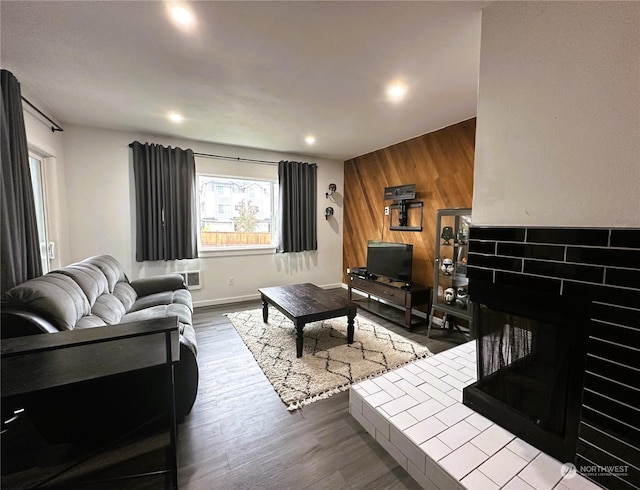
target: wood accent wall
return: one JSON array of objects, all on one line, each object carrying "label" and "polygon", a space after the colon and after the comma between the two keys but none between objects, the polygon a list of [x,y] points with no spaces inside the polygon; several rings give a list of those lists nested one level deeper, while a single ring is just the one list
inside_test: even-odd
[{"label": "wood accent wall", "polygon": [[[433,272],[436,229],[436,210],[444,208],[471,207],[472,201],[476,119],[472,118],[463,122],[344,162],[344,231],[343,254],[343,282],[347,284],[346,269],[366,265],[366,248],[368,240],[376,240],[414,244],[413,281],[433,287]],[[384,201],[384,187],[416,183],[416,201],[423,201],[422,232],[390,231],[390,219],[397,225],[397,215],[394,211],[386,217],[383,210],[395,201]],[[409,226],[415,225],[418,218],[419,208],[413,208],[408,211]]]}]

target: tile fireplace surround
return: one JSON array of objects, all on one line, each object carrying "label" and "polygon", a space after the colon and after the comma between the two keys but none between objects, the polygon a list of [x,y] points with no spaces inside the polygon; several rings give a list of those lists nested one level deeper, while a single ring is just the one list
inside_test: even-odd
[{"label": "tile fireplace surround", "polygon": [[[587,299],[591,307],[587,331],[587,356],[576,459],[572,463],[600,486],[613,489],[640,489],[640,359],[640,229],[497,227],[470,227],[468,274],[471,292],[484,284],[496,284],[557,297]],[[569,479],[561,477],[562,463],[544,454],[462,404],[461,389],[475,380],[475,343],[471,342],[351,387],[350,412],[376,439],[425,488],[467,488],[471,489],[510,488],[597,488],[592,482],[579,475]],[[612,468],[616,476],[602,474],[604,468]]]}]

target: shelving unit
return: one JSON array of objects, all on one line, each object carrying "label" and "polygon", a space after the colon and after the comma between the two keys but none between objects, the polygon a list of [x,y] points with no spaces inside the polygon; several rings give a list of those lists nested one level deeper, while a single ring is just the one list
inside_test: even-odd
[{"label": "shelving unit", "polygon": [[[363,277],[350,273],[348,289],[349,299],[357,303],[359,307],[404,327],[410,330],[414,327],[425,324],[425,319],[413,314],[413,309],[417,306],[429,305],[430,289],[425,285],[413,284],[409,287],[404,288],[390,281],[386,282],[383,278],[374,279]],[[365,298],[353,298],[352,291],[353,289],[366,293]]]},{"label": "shelving unit", "polygon": [[[471,208],[453,208],[451,209],[441,209],[437,211],[433,295],[427,337],[429,336],[435,313],[439,311],[443,313],[442,326],[448,325],[449,330],[461,331],[470,336],[473,312],[471,303],[468,298],[468,279],[466,273],[468,246],[469,228],[471,220]],[[468,321],[469,329],[463,328],[457,323],[456,318]]]}]

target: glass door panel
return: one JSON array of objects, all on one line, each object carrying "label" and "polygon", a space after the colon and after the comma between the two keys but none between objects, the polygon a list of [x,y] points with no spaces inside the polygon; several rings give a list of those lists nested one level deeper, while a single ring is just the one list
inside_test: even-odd
[{"label": "glass door panel", "polygon": [[30,154],[29,160],[34,198],[41,257],[43,274],[46,274],[50,269],[50,256],[49,252],[53,245],[49,243],[47,228],[43,167],[42,159],[36,155]]}]

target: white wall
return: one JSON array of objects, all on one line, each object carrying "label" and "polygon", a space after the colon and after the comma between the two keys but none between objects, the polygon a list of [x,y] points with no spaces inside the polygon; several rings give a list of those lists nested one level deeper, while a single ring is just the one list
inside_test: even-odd
[{"label": "white wall", "polygon": [[640,227],[640,2],[495,2],[483,10],[473,203],[473,222],[477,225],[520,225],[606,227]]},{"label": "white wall", "polygon": [[[158,136],[65,125],[64,146],[69,234],[69,262],[77,261],[89,256],[104,253],[111,254],[121,262],[130,279],[149,276],[168,271],[200,270],[203,289],[193,291],[194,303],[199,306],[245,300],[258,297],[257,289],[265,286],[309,282],[324,286],[341,285],[342,235],[342,205],[331,204],[335,210],[334,220],[327,221],[324,217],[324,210],[328,202],[324,195],[330,182],[337,184],[340,193],[343,189],[343,162],[199,142]],[[292,254],[261,253],[253,255],[223,254],[182,261],[139,263],[135,261],[135,204],[130,144],[134,140],[193,149],[197,152],[272,161],[289,160],[314,162],[318,164],[318,251]],[[215,160],[197,158],[198,170],[215,165]],[[248,163],[234,162],[238,169],[238,175],[246,175]],[[227,286],[228,277],[233,277],[235,285]]]}]

